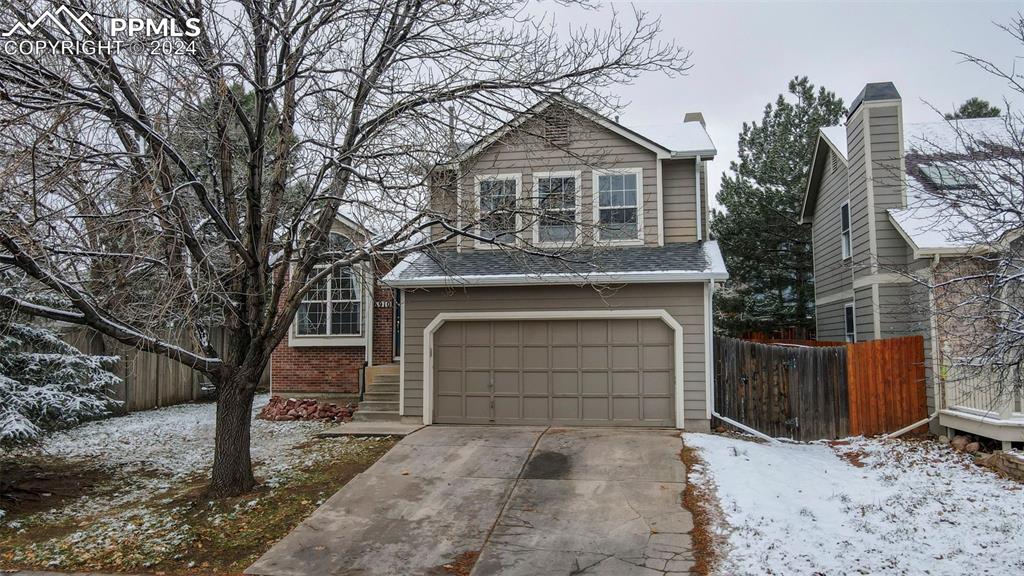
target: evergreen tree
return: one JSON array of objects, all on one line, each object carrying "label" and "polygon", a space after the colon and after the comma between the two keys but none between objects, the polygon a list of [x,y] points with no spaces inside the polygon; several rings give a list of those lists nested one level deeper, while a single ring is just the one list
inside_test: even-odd
[{"label": "evergreen tree", "polygon": [[1001,115],[1001,109],[992,105],[987,101],[976,97],[972,97],[961,105],[955,112],[945,114],[946,120],[997,117]]},{"label": "evergreen tree", "polygon": [[113,402],[108,397],[109,389],[120,382],[119,378],[107,370],[118,358],[84,354],[63,340],[52,330],[43,326],[23,322],[13,314],[7,313],[0,320],[0,445],[33,440],[44,431],[72,426],[86,419],[106,415]]},{"label": "evergreen tree", "polygon": [[786,327],[812,328],[814,324],[813,297],[813,269],[810,229],[798,223],[808,176],[808,171],[819,128],[838,124],[844,117],[844,104],[834,93],[814,86],[806,77],[797,77],[789,82],[787,92],[765,107],[762,121],[743,124],[738,143],[738,161],[731,162],[729,172],[723,174],[717,200],[725,211],[713,211],[710,231],[720,243],[731,275],[730,281],[716,297],[716,324],[726,333],[737,335],[748,330],[769,332]]}]

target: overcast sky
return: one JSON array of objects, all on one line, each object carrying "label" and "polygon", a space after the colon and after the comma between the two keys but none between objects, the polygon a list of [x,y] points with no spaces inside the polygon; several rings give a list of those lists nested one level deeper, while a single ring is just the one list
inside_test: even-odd
[{"label": "overcast sky", "polygon": [[[693,68],[686,77],[672,79],[653,74],[617,91],[629,103],[621,117],[624,124],[681,121],[685,112],[702,111],[720,155],[711,163],[709,183],[713,193],[718,191],[721,174],[735,157],[738,134],[744,121],[761,120],[764,106],[786,88],[789,78],[806,74],[815,85],[828,87],[849,104],[866,82],[893,81],[903,97],[905,123],[937,120],[937,115],[926,102],[946,110],[975,95],[998,104],[1012,93],[1000,82],[952,53],[956,50],[986,57],[1007,66],[1024,57],[1024,49],[992,23],[1008,23],[1024,6],[1024,2],[849,2],[845,3],[640,1],[633,4],[653,15],[661,15],[665,34],[693,52]],[[607,23],[610,7],[596,13],[568,12],[549,0],[541,5],[555,13],[559,21]],[[615,3],[620,12],[631,10],[627,3]]]}]

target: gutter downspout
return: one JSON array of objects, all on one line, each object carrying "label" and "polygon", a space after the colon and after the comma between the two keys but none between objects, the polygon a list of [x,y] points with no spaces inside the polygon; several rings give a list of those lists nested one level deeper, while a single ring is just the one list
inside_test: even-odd
[{"label": "gutter downspout", "polygon": [[714,404],[715,370],[714,366],[713,327],[713,297],[715,289],[715,282],[712,278],[705,286],[705,346],[706,404],[706,415],[709,421],[710,421],[715,409]]},{"label": "gutter downspout", "polygon": [[722,416],[714,411],[713,415],[724,422],[741,430],[771,443],[779,443],[778,440],[756,430],[731,419]]},{"label": "gutter downspout", "polygon": [[938,414],[937,410],[926,418],[892,433],[887,434],[882,437],[885,439],[890,439],[898,437],[921,426],[930,423]]}]

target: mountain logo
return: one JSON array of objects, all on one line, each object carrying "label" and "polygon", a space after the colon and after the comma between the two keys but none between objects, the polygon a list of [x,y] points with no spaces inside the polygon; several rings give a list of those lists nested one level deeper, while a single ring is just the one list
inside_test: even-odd
[{"label": "mountain logo", "polygon": [[[85,21],[93,22],[96,20],[90,12],[84,12],[79,14],[65,6],[60,6],[54,11],[45,11],[33,21],[28,23],[18,22],[8,31],[0,33],[1,37],[10,37],[16,34],[28,35],[45,21],[49,21],[67,35],[71,35],[72,31],[69,27],[74,28],[76,27],[89,36],[93,35],[93,31],[86,25]],[[65,18],[70,22],[66,25],[61,17]]]}]

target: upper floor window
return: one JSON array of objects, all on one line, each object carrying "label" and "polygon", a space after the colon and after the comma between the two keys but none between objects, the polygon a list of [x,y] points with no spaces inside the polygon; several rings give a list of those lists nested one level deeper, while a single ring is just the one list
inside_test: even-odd
[{"label": "upper floor window", "polygon": [[856,342],[855,305],[852,303],[848,303],[844,307],[845,338],[847,342]]},{"label": "upper floor window", "polygon": [[514,241],[517,225],[517,218],[516,209],[519,186],[521,179],[519,175],[499,175],[495,176],[477,176],[478,208],[480,216],[479,225],[479,234],[486,238],[492,238],[496,241],[509,243]]},{"label": "upper floor window", "polygon": [[[319,281],[307,292],[299,306],[296,317],[296,334],[300,336],[360,336],[362,332],[361,290],[357,274],[349,267],[335,269],[328,277]],[[324,266],[319,266],[315,270],[323,270]]]},{"label": "upper floor window", "polygon": [[846,259],[852,257],[852,245],[851,224],[849,203],[847,202],[841,206],[840,210],[841,238],[842,259]]},{"label": "upper floor window", "polygon": [[638,168],[621,171],[595,172],[595,188],[597,192],[597,202],[595,202],[595,218],[598,228],[598,239],[604,241],[629,241],[642,240],[642,170]]},{"label": "upper floor window", "polygon": [[534,175],[537,197],[538,217],[534,232],[534,241],[539,243],[548,242],[571,242],[576,239],[578,230],[579,182],[579,172],[564,172],[560,173],[538,173]]}]

